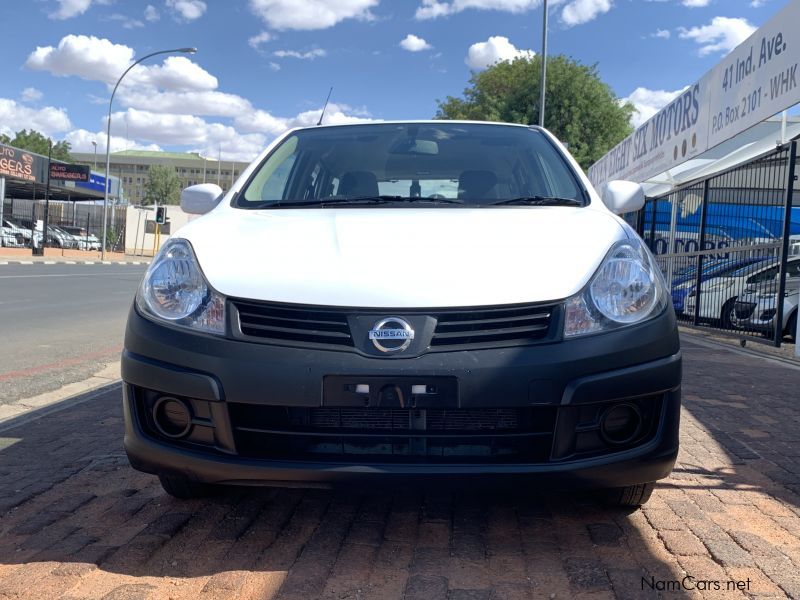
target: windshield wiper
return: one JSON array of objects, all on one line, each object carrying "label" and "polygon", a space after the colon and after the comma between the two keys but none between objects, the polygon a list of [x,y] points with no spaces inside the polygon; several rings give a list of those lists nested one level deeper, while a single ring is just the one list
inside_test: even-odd
[{"label": "windshield wiper", "polygon": [[571,206],[580,207],[584,205],[582,201],[570,198],[538,196],[524,196],[522,197],[510,198],[490,203],[490,205],[496,206],[505,205],[545,206]]},{"label": "windshield wiper", "polygon": [[330,205],[341,205],[358,206],[413,202],[434,203],[462,204],[461,201],[445,198],[427,198],[384,195],[365,196],[322,198],[294,201],[267,201],[249,204],[245,207],[251,209],[274,208],[311,207],[316,206],[324,207]]}]

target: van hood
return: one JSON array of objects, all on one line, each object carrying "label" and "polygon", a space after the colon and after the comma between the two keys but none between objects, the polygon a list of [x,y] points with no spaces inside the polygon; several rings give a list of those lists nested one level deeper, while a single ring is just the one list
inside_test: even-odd
[{"label": "van hood", "polygon": [[517,207],[509,208],[371,208],[239,210],[231,209],[217,210],[188,224],[176,234],[190,241],[210,285],[226,296],[290,303],[336,306],[395,308],[485,306],[557,300],[576,294],[588,281],[614,242],[627,237],[623,226],[609,213],[589,207]]}]

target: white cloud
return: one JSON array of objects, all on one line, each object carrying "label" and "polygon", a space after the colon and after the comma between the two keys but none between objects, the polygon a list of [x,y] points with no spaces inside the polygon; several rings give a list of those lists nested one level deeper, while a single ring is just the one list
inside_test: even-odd
[{"label": "white cloud", "polygon": [[116,13],[102,19],[108,21],[112,21],[119,22],[123,28],[127,29],[131,29],[140,28],[144,27],[144,22],[138,19],[133,18],[123,14]]},{"label": "white cloud", "polygon": [[160,20],[160,14],[156,8],[152,5],[147,5],[144,12],[144,17],[146,21],[150,22],[154,22]]},{"label": "white cloud", "polygon": [[561,15],[562,21],[569,26],[583,24],[593,20],[598,16],[607,12],[612,8],[613,4],[611,0],[573,0],[563,8]]},{"label": "white cloud", "polygon": [[412,34],[408,34],[399,44],[402,48],[410,52],[418,52],[431,49],[433,47],[424,39]]},{"label": "white cloud", "polygon": [[657,29],[656,32],[652,33],[649,37],[663,39],[670,39],[672,33],[668,30]]},{"label": "white cloud", "polygon": [[369,10],[378,5],[381,0],[250,0],[249,4],[252,11],[264,21],[269,28],[279,30],[315,30],[329,28],[346,19],[353,19],[370,20],[375,18]]},{"label": "white cloud", "polygon": [[710,4],[710,0],[682,0],[683,6],[691,8],[700,8],[708,6]]},{"label": "white cloud", "polygon": [[497,10],[515,13],[520,13],[537,7],[542,4],[542,0],[451,0],[450,2],[437,0],[422,0],[422,5],[418,7],[415,13],[415,19],[423,20],[441,17],[461,12],[468,9]]},{"label": "white cloud", "polygon": [[[28,68],[46,71],[57,76],[75,76],[92,81],[102,81],[112,86],[133,61],[134,53],[132,48],[92,36],[68,35],[61,39],[57,47],[50,46],[40,47],[30,54],[25,64]],[[208,90],[216,88],[218,84],[217,79],[195,63],[183,56],[168,56],[161,65],[141,65],[132,70],[124,81],[122,89],[137,86],[161,87],[173,90]]]},{"label": "white cloud", "polygon": [[[539,8],[542,4],[542,0],[423,0],[416,10],[415,15],[416,20],[423,20],[439,18],[462,12],[469,9],[502,11],[516,14]],[[550,0],[550,7],[563,6],[561,18],[564,23],[569,26],[585,23],[610,10],[613,5],[613,0]]]},{"label": "white cloud", "polygon": [[[104,160],[102,156],[106,151],[106,143],[107,137],[106,132],[91,132],[84,129],[77,129],[66,133],[65,138],[71,145],[72,151],[79,152],[94,153],[94,148],[93,141],[97,143],[98,163],[101,164]],[[120,136],[112,136],[111,141],[111,152],[117,152],[130,149],[143,150],[160,151],[161,147],[156,144],[143,144],[139,143],[134,140],[130,140]]]},{"label": "white cloud", "polygon": [[[322,110],[321,106],[320,108],[302,112],[294,117],[286,118],[277,117],[264,110],[259,110],[239,115],[234,121],[234,125],[238,130],[248,133],[262,133],[277,136],[289,129],[296,127],[303,127],[316,125],[319,120]],[[349,124],[369,122],[375,121],[364,111],[357,111],[346,105],[331,102],[325,111],[324,124]]]},{"label": "white cloud", "polygon": [[[376,121],[363,111],[357,111],[344,104],[330,103],[325,111],[324,120],[324,124],[329,125],[337,125],[363,123]],[[316,125],[322,112],[321,108],[303,112],[287,120],[287,128],[300,127],[306,127]]]},{"label": "white cloud", "polygon": [[50,106],[42,108],[33,108],[22,105],[11,99],[0,98],[0,133],[9,135],[20,129],[34,129],[48,136],[69,130],[72,125],[65,109]]},{"label": "white cloud", "polygon": [[[154,149],[162,147],[199,150],[215,158],[220,149],[225,160],[251,160],[275,137],[291,127],[313,125],[319,118],[321,109],[305,111],[295,116],[281,117],[256,107],[245,97],[218,91],[218,79],[184,56],[171,56],[159,64],[138,67],[130,72],[118,90],[116,100],[117,111],[113,114],[111,147],[114,151],[128,147]],[[30,68],[46,71],[58,76],[73,76],[104,83],[108,92],[119,76],[133,61],[134,55],[132,48],[94,37],[70,35],[63,38],[57,47],[36,48],[25,64]],[[105,118],[96,132],[86,129],[74,129],[64,110],[51,108],[35,110],[10,100],[5,102],[0,113],[0,123],[18,123],[47,132],[67,132],[66,137],[77,150],[93,151],[92,140],[98,142],[98,151],[105,151]],[[326,113],[325,123],[354,123],[369,120],[369,113],[342,105],[330,104]],[[279,58],[313,59],[326,54],[321,48],[305,51],[279,50],[274,53]],[[107,104],[107,98],[96,96],[101,104]]]},{"label": "white cloud", "polygon": [[638,127],[644,123],[685,90],[686,88],[673,91],[657,90],[653,90],[643,87],[638,87],[627,97],[622,99],[621,102],[629,102],[634,105],[636,110],[631,118],[631,123],[634,127]]},{"label": "white cloud", "polygon": [[56,11],[49,14],[49,19],[62,20],[69,19],[84,14],[93,4],[104,5],[112,4],[115,0],[54,0],[59,5]]},{"label": "white cloud", "polygon": [[166,0],[166,5],[174,14],[180,20],[190,21],[195,20],[203,16],[207,9],[206,3],[202,0]]},{"label": "white cloud", "polygon": [[717,52],[728,53],[745,40],[755,31],[756,27],[752,25],[744,18],[731,18],[718,16],[713,18],[709,24],[688,29],[684,28],[679,28],[679,37],[683,39],[691,39],[701,46],[698,51],[699,56],[704,56]]},{"label": "white cloud", "polygon": [[102,81],[112,84],[133,60],[134,52],[132,48],[92,36],[76,35],[70,34],[61,39],[57,47],[50,46],[40,47],[30,54],[25,64],[28,68],[46,71],[58,76],[68,76],[73,75],[88,80]]},{"label": "white cloud", "polygon": [[249,38],[248,43],[252,49],[258,50],[262,44],[268,42],[272,39],[272,35],[268,31],[263,31],[256,35]]},{"label": "white cloud", "polygon": [[313,49],[313,50],[302,52],[291,50],[277,50],[273,52],[273,55],[279,58],[294,58],[304,60],[313,60],[317,58],[326,56],[327,52],[323,49]]},{"label": "white cloud", "polygon": [[27,87],[22,91],[21,95],[21,99],[25,102],[36,102],[42,99],[43,95],[41,91],[35,88],[31,87]]},{"label": "white cloud", "polygon": [[239,130],[246,133],[264,133],[276,136],[283,132],[288,128],[287,123],[287,119],[279,118],[264,110],[253,110],[255,111],[246,112],[239,114],[234,120],[234,126]]},{"label": "white cloud", "polygon": [[495,63],[505,61],[510,61],[516,58],[531,58],[536,54],[531,50],[525,50],[516,48],[506,37],[500,36],[492,36],[485,42],[476,43],[470,46],[465,62],[471,68],[477,70],[485,69]]},{"label": "white cloud", "polygon": [[217,78],[189,59],[184,56],[168,56],[161,65],[139,66],[134,69],[127,75],[123,85],[129,88],[135,86],[145,87],[143,86],[153,87],[175,91],[206,91],[215,89],[219,86]]},{"label": "white cloud", "polygon": [[190,115],[234,117],[240,114],[255,110],[250,102],[240,96],[214,90],[177,92],[173,91],[143,91],[134,86],[119,95],[120,102],[123,106],[147,110],[160,113],[168,113]]},{"label": "white cloud", "polygon": [[57,0],[59,5],[58,10],[48,16],[52,19],[63,20],[78,16],[86,12],[90,7],[92,3],[92,0]]},{"label": "white cloud", "polygon": [[[122,135],[127,132],[130,137],[169,145],[180,145],[195,144],[205,140],[208,125],[203,119],[190,115],[166,114],[130,108],[123,112],[116,112],[112,114],[112,134]],[[107,127],[107,117],[104,117],[104,128]]]},{"label": "white cloud", "polygon": [[[249,161],[262,151],[268,141],[291,128],[313,126],[318,122],[322,108],[302,112],[293,117],[277,117],[266,111],[251,109],[239,112],[232,121],[232,125],[207,121],[195,115],[164,113],[132,108],[112,114],[112,150],[114,146],[114,138],[125,136],[138,140],[140,145],[145,142],[166,146],[191,146],[211,157],[216,157],[220,147],[224,159]],[[367,114],[344,105],[330,103],[325,113],[325,124],[347,124],[373,121]]]}]

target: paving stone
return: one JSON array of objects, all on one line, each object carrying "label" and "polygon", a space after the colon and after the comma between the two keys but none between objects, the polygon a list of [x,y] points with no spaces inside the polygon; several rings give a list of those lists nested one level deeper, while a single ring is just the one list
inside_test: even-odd
[{"label": "paving stone", "polygon": [[702,541],[690,531],[663,531],[659,533],[668,551],[673,554],[679,556],[707,555],[708,552]]},{"label": "paving stone", "polygon": [[439,599],[446,600],[448,595],[448,582],[446,578],[441,576],[428,576],[414,575],[409,578],[405,590],[404,599],[409,600],[435,600]]},{"label": "paving stone", "polygon": [[[620,511],[601,506],[585,495],[520,489],[515,493],[481,489],[459,492],[413,488],[362,491],[280,490],[233,490],[216,498],[181,503],[164,495],[153,477],[130,470],[119,447],[122,434],[118,390],[3,433],[19,441],[0,450],[0,596],[67,599],[212,598],[346,599],[439,598],[448,600],[654,598],[659,594],[643,589],[643,581],[676,581],[688,574],[697,579],[750,582],[749,598],[800,597],[800,435],[796,429],[800,408],[793,399],[800,381],[796,371],[743,354],[693,345],[689,339],[684,345],[684,400],[681,451],[674,476],[660,483],[642,511]],[[694,592],[691,598],[746,597],[739,590],[728,595]],[[39,596],[31,591],[31,580],[40,588]]]}]

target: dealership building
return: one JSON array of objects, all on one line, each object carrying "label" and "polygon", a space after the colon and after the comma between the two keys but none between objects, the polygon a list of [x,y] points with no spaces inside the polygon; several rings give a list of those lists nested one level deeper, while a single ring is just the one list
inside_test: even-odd
[{"label": "dealership building", "polygon": [[[150,166],[156,165],[174,167],[183,188],[202,183],[217,183],[226,193],[240,174],[249,164],[245,162],[225,161],[204,157],[197,153],[184,153],[137,150],[113,152],[110,157],[110,172],[121,181],[128,202],[132,204],[141,204],[145,198]],[[94,153],[71,153],[77,163],[94,166],[97,159]]]}]

